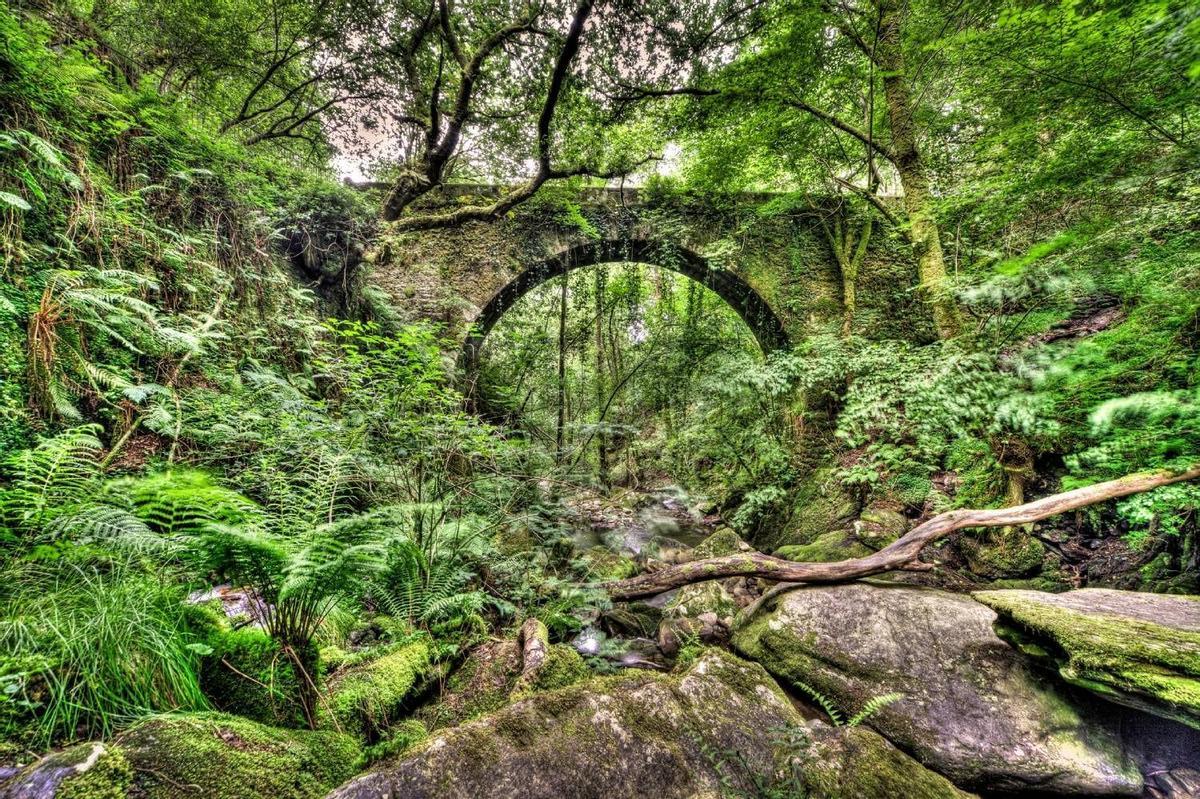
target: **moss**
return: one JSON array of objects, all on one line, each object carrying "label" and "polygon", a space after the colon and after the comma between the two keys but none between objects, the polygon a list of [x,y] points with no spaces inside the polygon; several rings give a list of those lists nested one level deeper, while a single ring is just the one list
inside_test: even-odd
[{"label": "moss", "polygon": [[[1164,626],[1141,619],[1101,613],[1090,613],[1056,605],[1042,599],[1048,595],[1025,591],[983,591],[973,595],[1001,615],[997,632],[1034,656],[1044,652],[1043,659],[1053,664],[1065,680],[1114,700],[1172,718],[1200,729],[1200,632]],[[1172,596],[1175,601],[1196,601],[1196,615],[1200,618],[1200,601]]]},{"label": "moss", "polygon": [[521,665],[519,648],[514,640],[493,640],[475,647],[462,665],[451,674],[439,699],[421,709],[417,714],[431,730],[458,724],[501,708],[509,701],[509,697],[516,684]]},{"label": "moss", "polygon": [[135,771],[134,795],[150,799],[315,799],[352,776],[361,751],[352,737],[337,732],[289,730],[271,727],[226,714],[211,713],[154,717],[128,730],[117,741]]},{"label": "moss", "polygon": [[826,467],[816,470],[803,484],[797,495],[792,516],[782,542],[803,544],[812,542],[831,531],[848,528],[850,522],[858,513],[859,504],[837,478],[833,468]]},{"label": "moss", "polygon": [[[255,628],[245,628],[237,630],[221,630],[209,635],[208,644],[214,651],[203,659],[200,677],[201,687],[217,709],[268,724],[296,728],[307,726],[301,702],[301,682],[290,659],[275,640],[262,630]],[[309,663],[317,659],[310,655]]]},{"label": "moss", "polygon": [[934,490],[933,481],[925,474],[900,473],[887,482],[887,488],[888,494],[907,507],[919,509],[924,506],[928,497]]},{"label": "moss", "polygon": [[1053,573],[1044,574],[1035,577],[1018,579],[1003,579],[995,580],[988,584],[988,588],[994,590],[1035,590],[1050,593],[1056,593],[1069,590],[1070,586],[1061,576]]},{"label": "moss", "polygon": [[532,686],[534,690],[552,690],[573,684],[589,677],[591,673],[581,655],[573,648],[564,644],[554,644],[547,650],[546,659],[537,673]]},{"label": "moss", "polygon": [[602,546],[596,546],[586,551],[581,558],[583,569],[590,580],[612,580],[623,579],[634,576],[638,571],[638,566],[632,559],[625,557]]},{"label": "moss", "polygon": [[359,735],[373,742],[384,738],[390,725],[398,720],[403,703],[430,667],[431,650],[428,641],[418,640],[400,646],[375,659],[352,666],[331,678],[327,698],[319,707],[319,722],[321,726],[333,726],[341,730]]},{"label": "moss", "polygon": [[352,654],[339,646],[331,644],[320,649],[319,656],[319,661],[322,674],[328,674],[334,672],[343,667],[350,664],[352,658]]},{"label": "moss", "polygon": [[725,527],[716,531],[694,548],[693,554],[696,559],[703,559],[731,555],[753,549],[731,528]]},{"label": "moss", "polygon": [[809,544],[783,546],[774,553],[778,557],[798,562],[834,562],[852,558],[865,557],[873,551],[841,531],[832,531],[822,535]]},{"label": "moss", "polygon": [[55,794],[56,799],[125,799],[133,780],[133,769],[126,757],[119,749],[106,749],[93,765],[77,777],[67,779],[60,785]]},{"label": "moss", "polygon": [[878,550],[892,543],[908,531],[909,521],[904,515],[893,509],[882,507],[869,507],[861,513],[856,529],[856,533],[859,540],[873,550]]},{"label": "moss", "polygon": [[[883,798],[901,796],[911,799],[966,799],[969,795],[958,789],[944,777],[928,769],[890,744],[880,735],[861,727],[843,727],[835,730],[826,729],[819,737],[825,744],[812,747],[803,759],[806,784],[810,787],[809,796],[813,799],[841,799],[845,797]],[[838,756],[829,757],[827,751],[837,748]]]},{"label": "moss", "polygon": [[972,572],[981,576],[994,579],[1027,577],[1040,571],[1044,564],[1046,552],[1043,544],[1018,526],[983,532],[979,538],[962,536],[957,543],[967,560]]}]

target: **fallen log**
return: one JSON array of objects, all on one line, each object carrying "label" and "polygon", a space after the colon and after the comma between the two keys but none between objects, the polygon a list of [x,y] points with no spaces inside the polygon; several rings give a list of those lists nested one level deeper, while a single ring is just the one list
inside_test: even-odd
[{"label": "fallen log", "polygon": [[756,577],[788,583],[830,583],[843,582],[900,569],[926,569],[930,567],[916,559],[926,545],[960,529],[974,527],[998,527],[1027,524],[1076,509],[1200,477],[1200,463],[1181,471],[1160,471],[1139,473],[1050,496],[1013,507],[981,510],[962,509],[942,513],[919,525],[888,546],[868,556],[829,563],[795,562],[756,552],[741,553],[679,564],[657,571],[622,580],[601,584],[613,600],[629,600],[651,596],[692,583],[738,576]]}]

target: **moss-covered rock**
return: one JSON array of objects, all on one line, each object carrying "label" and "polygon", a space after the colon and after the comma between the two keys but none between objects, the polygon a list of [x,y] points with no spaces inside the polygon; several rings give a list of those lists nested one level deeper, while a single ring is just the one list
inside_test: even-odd
[{"label": "moss-covered rock", "polygon": [[865,545],[872,550],[878,550],[890,544],[906,533],[910,527],[908,518],[897,510],[880,505],[875,505],[864,509],[855,525],[855,536]]},{"label": "moss-covered rock", "polygon": [[705,613],[713,613],[721,618],[732,619],[738,608],[733,598],[721,582],[713,580],[689,585],[682,587],[666,606],[664,615],[670,617],[688,617],[695,618]]},{"label": "moss-covered rock", "polygon": [[73,746],[61,751],[52,753],[5,779],[0,779],[0,799],[125,799],[133,778],[133,772],[129,762],[118,748],[98,742],[90,742]]},{"label": "moss-covered rock", "polygon": [[920,761],[964,787],[1013,792],[1043,791],[1071,795],[1112,796],[1138,795],[1143,780],[1116,740],[1088,707],[1059,692],[993,631],[994,612],[970,598],[935,590],[890,584],[863,582],[845,585],[796,589],[777,596],[734,631],[733,646],[802,691],[815,690],[848,713],[856,712],[878,695],[899,691],[904,697],[873,714],[867,723]]},{"label": "moss-covered rock", "polygon": [[753,547],[741,538],[732,528],[722,527],[710,535],[693,549],[693,558],[698,560],[735,554],[742,552],[753,551]]},{"label": "moss-covered rock", "polygon": [[522,660],[521,647],[516,640],[492,640],[475,647],[460,667],[451,674],[441,695],[436,702],[430,703],[419,712],[419,716],[429,729],[434,730],[461,723],[498,710],[518,698],[539,692],[561,688],[591,677],[592,673],[579,653],[566,644],[547,645],[543,662],[526,680],[522,679]]},{"label": "moss-covered rock", "polygon": [[898,749],[877,733],[864,727],[831,727],[819,721],[808,723],[809,743],[800,750],[798,760],[804,791],[801,795],[813,799],[890,799],[901,796],[907,799],[966,799],[972,795],[960,790],[944,777],[928,769]]},{"label": "moss-covered rock", "polygon": [[1020,527],[1009,527],[962,535],[958,540],[958,547],[963,554],[972,572],[988,579],[1017,578],[1028,577],[1042,570],[1046,556],[1045,545]]},{"label": "moss-covered rock", "polygon": [[692,643],[723,644],[727,642],[731,631],[734,617],[738,609],[736,601],[721,581],[706,581],[685,586],[680,589],[666,607],[657,634],[658,645],[666,656],[671,657],[683,647]]},{"label": "moss-covered rock", "polygon": [[419,639],[412,642],[391,647],[383,654],[342,668],[327,680],[327,696],[318,705],[318,721],[321,727],[329,727],[360,736],[371,742],[384,738],[389,725],[400,720],[400,712],[404,702],[419,684],[431,665],[431,649],[427,640]]},{"label": "moss-covered rock", "polygon": [[515,640],[492,640],[475,647],[460,667],[451,673],[443,691],[436,701],[423,708],[418,714],[429,729],[433,730],[457,724],[497,710],[509,702],[510,694],[515,688],[521,672],[521,650]]},{"label": "moss-covered rock", "polygon": [[553,644],[546,649],[546,657],[527,685],[521,686],[524,693],[551,690],[564,687],[586,679],[592,675],[581,655],[571,646],[564,644]]},{"label": "moss-covered rock", "polygon": [[[687,670],[676,674],[631,673],[591,680],[558,690],[539,693],[485,717],[436,734],[419,749],[354,780],[331,794],[331,799],[363,799],[389,795],[417,799],[479,799],[652,796],[667,799],[718,794],[724,777],[736,788],[750,789],[755,775],[769,777],[775,769],[772,729],[802,724],[801,718],[774,682],[760,667],[712,649],[697,657]],[[717,762],[722,753],[735,753],[726,764]]]},{"label": "moss-covered rock", "polygon": [[292,661],[277,642],[260,628],[248,627],[237,630],[219,629],[206,640],[213,651],[203,659],[200,675],[201,686],[206,695],[217,709],[267,724],[298,728],[307,726],[302,703],[301,678],[297,674]]},{"label": "moss-covered rock", "polygon": [[308,731],[273,728],[230,715],[213,713],[154,717],[139,724],[119,736],[116,742],[134,769],[133,795],[143,799],[316,799],[353,774],[361,752],[353,737],[332,731]]},{"label": "moss-covered rock", "polygon": [[805,481],[798,492],[793,512],[783,539],[779,541],[766,542],[773,546],[810,543],[819,537],[834,530],[848,530],[858,513],[859,503],[837,478],[835,469],[830,466],[815,470]]},{"label": "moss-covered rock", "polygon": [[821,535],[808,544],[790,545],[779,548],[774,554],[779,557],[798,562],[834,562],[854,558],[864,557],[871,554],[872,550],[844,531],[831,531]]},{"label": "moss-covered rock", "polygon": [[636,575],[639,569],[635,561],[603,546],[596,546],[587,550],[579,559],[586,577],[590,580],[597,581],[624,579]]},{"label": "moss-covered rock", "polygon": [[1059,594],[1022,590],[982,591],[973,596],[999,613],[998,632],[1025,652],[1052,664],[1065,680],[1111,700],[1170,718],[1200,729],[1200,597],[1150,594],[1103,589],[1083,589]]}]

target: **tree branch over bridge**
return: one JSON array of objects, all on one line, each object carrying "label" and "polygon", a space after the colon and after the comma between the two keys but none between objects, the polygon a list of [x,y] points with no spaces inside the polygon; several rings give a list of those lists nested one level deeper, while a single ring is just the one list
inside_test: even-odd
[{"label": "tree branch over bridge", "polygon": [[828,563],[804,563],[791,561],[756,552],[707,559],[675,565],[660,571],[602,584],[614,600],[629,600],[651,596],[689,584],[728,577],[756,577],[783,582],[816,584],[845,582],[894,570],[930,568],[917,558],[925,546],[958,530],[974,527],[999,527],[1027,524],[1080,508],[1200,477],[1200,462],[1180,471],[1159,471],[1139,473],[1061,493],[1013,507],[977,510],[955,510],[940,514],[921,524],[890,545],[866,557]]}]

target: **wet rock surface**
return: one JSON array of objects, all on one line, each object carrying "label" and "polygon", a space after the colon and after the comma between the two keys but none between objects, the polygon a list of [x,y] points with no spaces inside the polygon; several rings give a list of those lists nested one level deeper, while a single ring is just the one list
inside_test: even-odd
[{"label": "wet rock surface", "polygon": [[23,768],[0,770],[0,799],[54,799],[58,797],[75,796],[87,799],[121,799],[132,781],[132,771],[127,760],[115,747],[99,742],[86,742],[50,754]]},{"label": "wet rock surface", "polygon": [[1087,708],[1067,696],[1049,676],[1039,672],[993,632],[994,612],[967,597],[929,589],[876,583],[796,589],[776,597],[734,632],[735,649],[801,690],[815,690],[853,713],[875,696],[901,691],[905,697],[873,714],[867,723],[921,762],[964,787],[983,790],[1093,796],[1136,796],[1142,791],[1142,778],[1115,734],[1094,720]]}]

